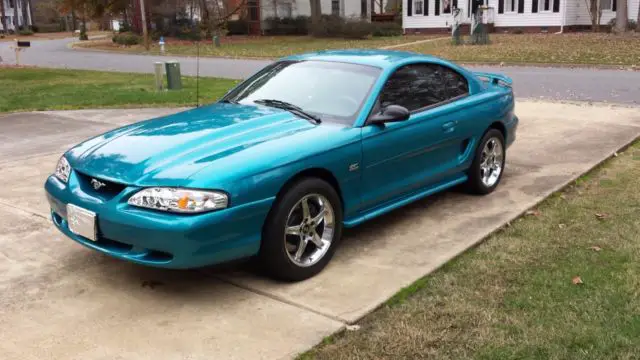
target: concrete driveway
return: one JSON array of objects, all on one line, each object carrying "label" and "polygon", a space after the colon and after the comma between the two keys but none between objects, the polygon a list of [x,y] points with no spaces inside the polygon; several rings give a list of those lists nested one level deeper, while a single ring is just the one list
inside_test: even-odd
[{"label": "concrete driveway", "polygon": [[329,267],[317,277],[301,283],[281,284],[259,276],[246,264],[194,271],[169,271],[142,267],[115,260],[84,248],[60,235],[49,222],[42,186],[63,150],[77,141],[119,125],[171,112],[176,110],[108,110],[14,114],[0,116],[0,337],[0,351],[3,359],[266,359],[290,358],[312,346],[325,336],[362,317],[400,289],[433,270],[515,217],[640,135],[640,109],[610,106],[590,106],[529,101],[516,104],[521,123],[517,143],[509,150],[507,171],[499,190],[487,197],[474,197],[455,192],[447,192],[410,205],[346,233],[345,240]]}]

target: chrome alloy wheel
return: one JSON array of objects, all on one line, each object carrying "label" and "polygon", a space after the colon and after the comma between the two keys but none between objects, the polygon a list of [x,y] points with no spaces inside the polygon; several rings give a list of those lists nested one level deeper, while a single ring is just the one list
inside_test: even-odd
[{"label": "chrome alloy wheel", "polygon": [[285,234],[284,238],[286,251],[289,258],[295,265],[302,267],[312,266],[322,259],[329,249],[333,239],[335,224],[335,218],[334,211],[330,203],[324,196],[317,194],[310,194],[305,196],[295,204],[289,213],[285,226]]},{"label": "chrome alloy wheel", "polygon": [[504,166],[504,153],[502,145],[499,139],[491,137],[485,144],[481,154],[480,175],[482,183],[487,187],[491,187],[497,183]]}]

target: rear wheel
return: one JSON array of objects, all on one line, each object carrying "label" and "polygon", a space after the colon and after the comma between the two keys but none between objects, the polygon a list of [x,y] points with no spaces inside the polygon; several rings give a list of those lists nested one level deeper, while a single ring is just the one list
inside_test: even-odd
[{"label": "rear wheel", "polygon": [[469,191],[475,194],[483,195],[493,192],[498,185],[502,177],[504,171],[506,155],[503,135],[498,129],[491,129],[485,133],[476,150],[473,162],[468,172],[469,179],[467,185]]},{"label": "rear wheel", "polygon": [[292,281],[300,281],[316,275],[325,267],[332,257],[341,236],[342,228],[342,207],[340,199],[334,188],[325,181],[315,178],[304,178],[291,185],[275,203],[264,226],[262,243],[259,257],[266,271],[276,278]]}]

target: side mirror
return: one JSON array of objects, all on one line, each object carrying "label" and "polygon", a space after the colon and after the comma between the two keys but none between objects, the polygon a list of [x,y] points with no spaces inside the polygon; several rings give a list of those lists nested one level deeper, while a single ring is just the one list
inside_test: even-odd
[{"label": "side mirror", "polygon": [[406,108],[402,106],[398,105],[390,105],[385,107],[381,112],[372,116],[369,121],[370,124],[383,124],[389,122],[396,122],[403,121],[407,120],[410,116],[410,111]]}]

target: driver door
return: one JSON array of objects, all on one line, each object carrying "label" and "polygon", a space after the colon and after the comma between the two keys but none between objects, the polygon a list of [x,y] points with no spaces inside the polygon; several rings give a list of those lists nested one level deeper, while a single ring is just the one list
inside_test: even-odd
[{"label": "driver door", "polygon": [[460,149],[460,134],[457,127],[458,115],[455,104],[448,91],[443,74],[445,67],[427,63],[419,63],[401,67],[390,76],[380,94],[374,113],[391,104],[404,106],[412,112],[410,118],[405,121],[388,123],[381,125],[366,125],[362,130],[363,167],[362,178],[363,189],[362,210],[368,209],[431,184],[435,184],[449,176],[456,166]]}]

